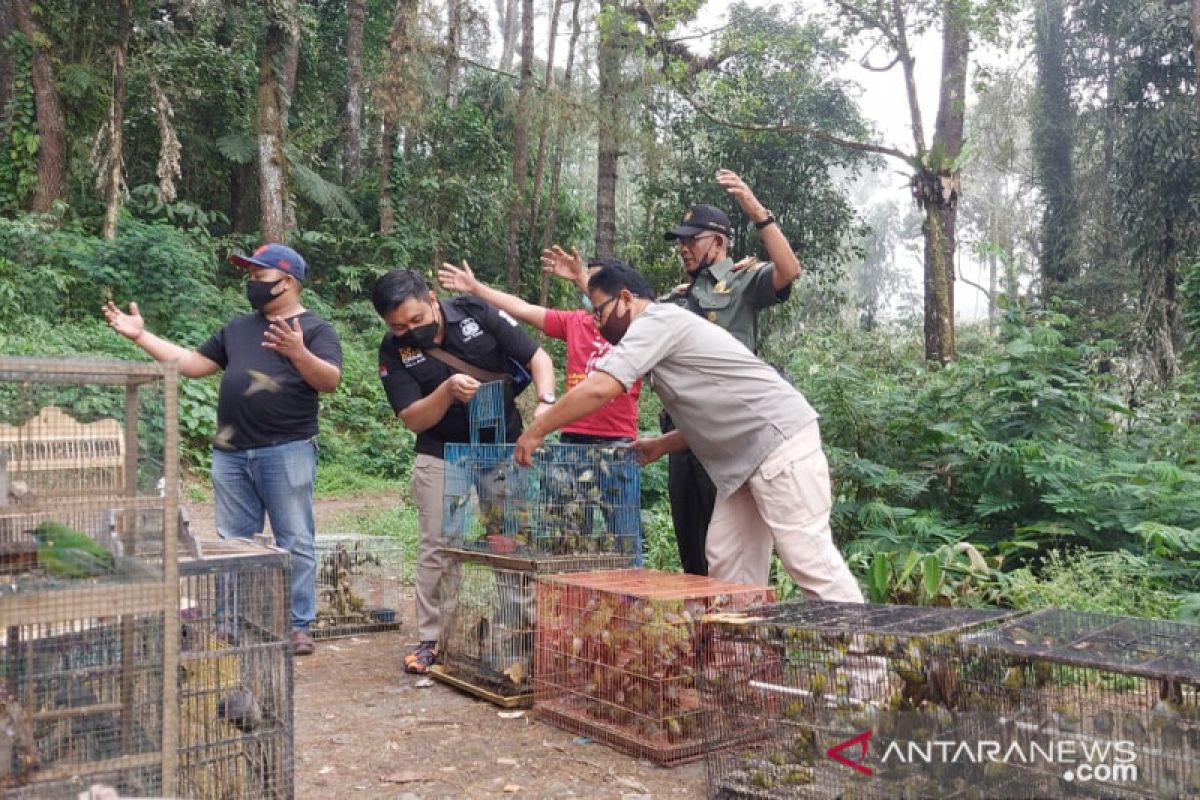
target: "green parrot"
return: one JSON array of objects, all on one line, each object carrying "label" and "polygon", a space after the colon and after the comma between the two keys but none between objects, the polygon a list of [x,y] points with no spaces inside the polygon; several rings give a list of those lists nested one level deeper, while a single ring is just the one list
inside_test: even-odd
[{"label": "green parrot", "polygon": [[38,564],[50,574],[74,578],[97,577],[114,571],[115,561],[113,554],[86,535],[58,522],[45,521],[32,531],[38,545]]}]

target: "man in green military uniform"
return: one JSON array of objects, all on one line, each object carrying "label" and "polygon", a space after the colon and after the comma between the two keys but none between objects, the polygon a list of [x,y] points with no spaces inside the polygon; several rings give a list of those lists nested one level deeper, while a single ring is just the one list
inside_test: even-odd
[{"label": "man in green military uniform", "polygon": [[[802,270],[799,262],[772,214],[757,198],[740,176],[729,170],[719,170],[715,180],[736,199],[743,213],[758,230],[769,261],[735,266],[727,253],[732,229],[728,215],[714,206],[699,203],[690,207],[679,224],[666,231],[665,239],[676,242],[690,282],[677,287],[663,300],[679,304],[730,332],[741,343],[757,354],[760,311],[789,298],[791,286]],[[706,575],[708,571],[705,550],[706,533],[714,510],[716,491],[709,476],[690,450],[670,454],[668,487],[675,532],[683,569],[690,574]],[[663,433],[673,428],[669,417],[663,416]]]}]

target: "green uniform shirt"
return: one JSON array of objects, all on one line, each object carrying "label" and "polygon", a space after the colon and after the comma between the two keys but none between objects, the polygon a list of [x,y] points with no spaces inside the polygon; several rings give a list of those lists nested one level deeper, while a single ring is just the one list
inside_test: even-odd
[{"label": "green uniform shirt", "polygon": [[774,289],[774,266],[769,262],[759,262],[742,271],[734,272],[732,259],[726,258],[702,271],[691,286],[690,293],[673,292],[666,301],[685,307],[728,331],[751,351],[757,353],[759,328],[758,319],[761,310],[785,301],[790,296],[791,284],[778,292]]}]

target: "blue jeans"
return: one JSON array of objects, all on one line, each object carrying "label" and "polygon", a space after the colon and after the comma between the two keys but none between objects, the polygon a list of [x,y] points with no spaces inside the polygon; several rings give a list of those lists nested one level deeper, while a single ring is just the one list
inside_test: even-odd
[{"label": "blue jeans", "polygon": [[276,545],[291,554],[291,613],[293,630],[307,630],[316,617],[316,591],[315,526],[313,516],[313,490],[317,461],[317,447],[314,438],[278,445],[235,451],[213,449],[211,476],[214,488],[215,522],[218,535],[223,538],[249,538],[264,531],[264,517],[269,518]]}]

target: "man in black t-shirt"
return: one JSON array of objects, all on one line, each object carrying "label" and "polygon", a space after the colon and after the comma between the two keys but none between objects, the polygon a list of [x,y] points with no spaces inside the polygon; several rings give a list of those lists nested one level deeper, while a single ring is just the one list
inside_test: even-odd
[{"label": "man in black t-shirt", "polygon": [[294,250],[280,244],[267,244],[248,257],[233,255],[229,261],[248,271],[246,294],[254,312],[235,317],[193,352],[158,337],[147,330],[135,302],[127,314],[110,302],[103,309],[110,326],[161,362],[176,361],[183,377],[199,378],[223,369],[217,408],[218,431],[214,439],[212,467],[216,531],[222,538],[247,538],[264,530],[264,517],[269,517],[276,544],[291,553],[292,573],[291,598],[292,649],[296,655],[308,655],[315,649],[308,630],[316,615],[315,528],[312,509],[312,494],[317,462],[318,393],[334,391],[340,381],[342,352],[335,328],[307,310],[298,302],[307,264]]},{"label": "man in black t-shirt", "polygon": [[[441,631],[440,604],[444,574],[450,565],[442,549],[444,444],[469,442],[469,423],[466,405],[482,383],[452,362],[459,361],[478,373],[508,373],[508,358],[528,367],[540,400],[535,415],[544,413],[554,401],[554,377],[551,359],[507,314],[471,296],[460,296],[442,302],[415,271],[398,269],[380,277],[373,288],[372,303],[390,330],[379,347],[379,371],[390,405],[402,422],[417,434],[416,454],[412,476],[412,495],[420,513],[416,584],[416,605],[419,646],[405,658],[406,672],[423,673],[436,661],[436,647]],[[510,390],[505,390],[506,440],[514,442],[523,428]],[[438,356],[448,354],[450,364]]]}]

